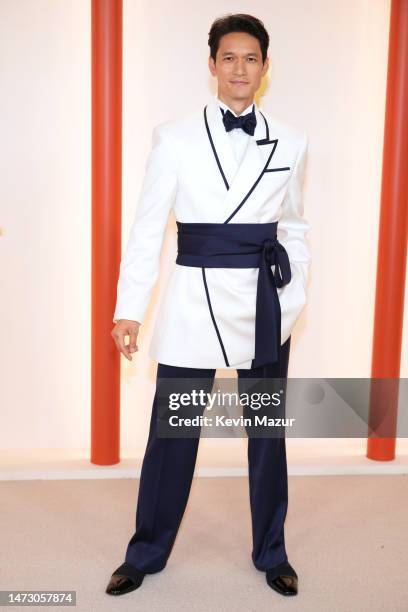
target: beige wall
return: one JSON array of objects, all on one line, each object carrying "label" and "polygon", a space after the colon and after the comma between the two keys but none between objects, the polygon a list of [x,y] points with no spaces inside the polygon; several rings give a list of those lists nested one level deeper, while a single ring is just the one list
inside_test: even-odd
[{"label": "beige wall", "polygon": [[[230,11],[252,12],[261,18],[269,30],[271,66],[269,85],[261,104],[265,110],[308,132],[310,142],[305,197],[305,213],[311,224],[312,269],[308,305],[293,335],[290,376],[369,377],[373,318],[389,13],[389,0],[269,0],[236,3],[219,0],[203,2],[124,0],[124,84],[123,245],[127,240],[154,125],[203,105],[215,88],[207,69],[207,34],[213,18]],[[90,175],[90,2],[79,0],[2,0],[0,7],[1,151],[2,180],[0,184],[2,285],[0,359],[2,420],[0,448],[89,448],[90,395]],[[141,332],[142,350],[131,363],[122,361],[122,447],[144,449],[150,415],[156,365],[146,357],[158,300],[174,257],[174,225],[170,222],[163,257],[163,273]],[[407,362],[400,375],[407,376]],[[403,346],[406,355],[407,329]]]}]

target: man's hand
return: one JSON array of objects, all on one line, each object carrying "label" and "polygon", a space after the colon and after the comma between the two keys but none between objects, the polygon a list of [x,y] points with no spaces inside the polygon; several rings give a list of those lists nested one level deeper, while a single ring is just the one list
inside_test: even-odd
[{"label": "man's hand", "polygon": [[[141,324],[137,321],[120,319],[117,322],[111,333],[115,342],[117,349],[130,361],[132,361],[131,353],[138,351],[137,340],[139,329]],[[125,344],[125,336],[129,336],[130,340],[128,345]]]}]

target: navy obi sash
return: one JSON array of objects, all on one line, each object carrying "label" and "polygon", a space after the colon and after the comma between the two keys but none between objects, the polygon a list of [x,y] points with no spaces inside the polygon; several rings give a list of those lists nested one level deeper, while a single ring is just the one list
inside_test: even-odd
[{"label": "navy obi sash", "polygon": [[[291,269],[287,251],[277,239],[277,221],[269,223],[187,223],[177,222],[178,234],[178,252],[176,263],[187,266],[207,268],[259,268],[256,299],[255,344],[255,356],[250,367],[256,367],[275,362],[279,359],[281,343],[281,311],[277,288],[289,283],[291,279]],[[274,273],[270,266],[275,265]]]}]

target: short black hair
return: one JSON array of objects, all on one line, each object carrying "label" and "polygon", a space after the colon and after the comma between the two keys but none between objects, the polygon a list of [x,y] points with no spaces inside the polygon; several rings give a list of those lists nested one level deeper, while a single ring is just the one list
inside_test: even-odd
[{"label": "short black hair", "polygon": [[227,14],[215,20],[210,29],[208,43],[210,47],[210,55],[215,61],[221,37],[232,32],[245,32],[257,38],[260,44],[263,64],[265,61],[269,45],[269,35],[263,23],[257,18],[252,15],[241,13],[235,14]]}]

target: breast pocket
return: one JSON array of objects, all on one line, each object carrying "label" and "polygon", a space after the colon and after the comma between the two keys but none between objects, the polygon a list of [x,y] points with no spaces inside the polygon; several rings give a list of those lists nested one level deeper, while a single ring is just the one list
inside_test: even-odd
[{"label": "breast pocket", "polygon": [[290,172],[291,168],[288,166],[283,166],[281,167],[274,167],[265,169],[266,174],[267,173],[272,172]]},{"label": "breast pocket", "polygon": [[272,165],[264,170],[263,179],[262,178],[263,188],[269,193],[267,194],[272,195],[283,190],[285,190],[290,178],[291,174],[291,166],[276,165]]}]

